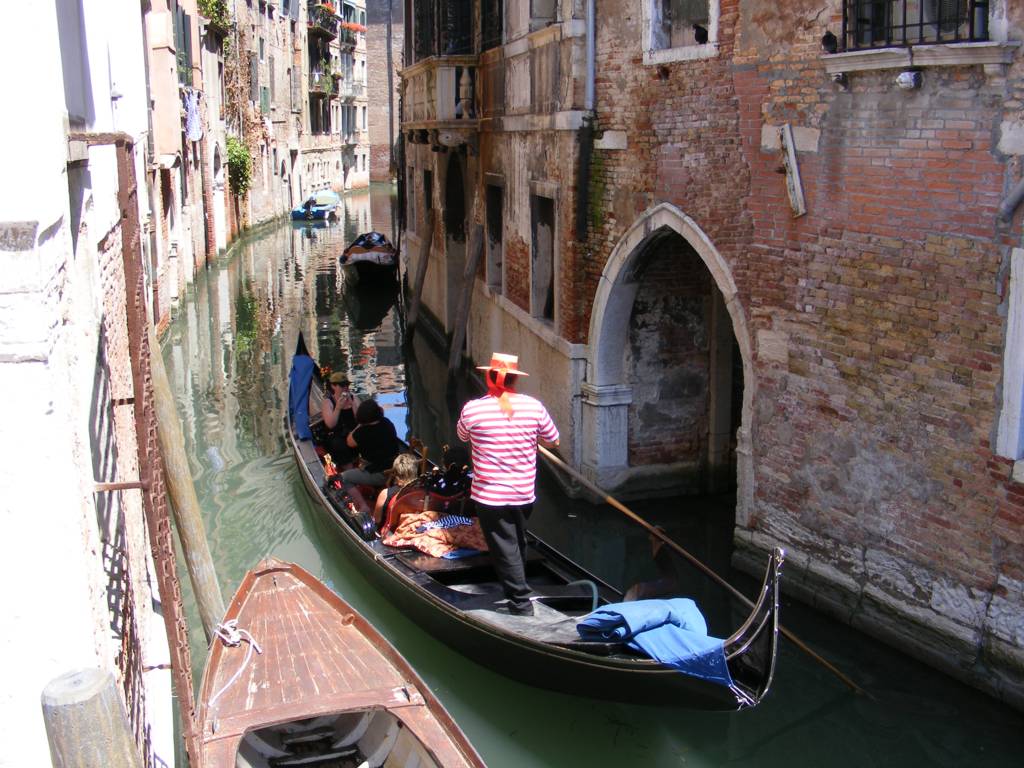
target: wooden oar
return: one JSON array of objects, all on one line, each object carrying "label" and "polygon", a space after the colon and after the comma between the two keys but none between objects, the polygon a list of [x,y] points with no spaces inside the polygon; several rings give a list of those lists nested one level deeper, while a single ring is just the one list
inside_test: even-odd
[{"label": "wooden oar", "polygon": [[[606,503],[624,514],[683,557],[726,589],[734,596],[750,608],[754,608],[754,603],[725,580],[659,529],[652,525],[569,466],[548,449],[538,445],[538,451],[551,463],[565,472],[589,490],[597,495]],[[785,628],[780,625],[779,629],[782,634],[813,659],[830,671],[855,692],[859,694],[866,693],[863,689],[828,661],[812,650],[802,641]]]}]

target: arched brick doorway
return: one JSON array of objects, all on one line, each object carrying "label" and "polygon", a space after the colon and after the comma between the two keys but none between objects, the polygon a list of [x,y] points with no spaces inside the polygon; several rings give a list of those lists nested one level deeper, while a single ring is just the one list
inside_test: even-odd
[{"label": "arched brick doorway", "polygon": [[[662,204],[647,211],[618,242],[603,270],[591,315],[588,368],[582,394],[582,469],[610,490],[645,484],[683,491],[696,480],[701,490],[720,489],[734,477],[737,491],[737,524],[746,523],[753,499],[750,442],[754,382],[749,335],[729,266],[699,227],[675,206]],[[657,478],[645,461],[652,461],[666,477]],[[645,434],[633,437],[647,423]]]}]

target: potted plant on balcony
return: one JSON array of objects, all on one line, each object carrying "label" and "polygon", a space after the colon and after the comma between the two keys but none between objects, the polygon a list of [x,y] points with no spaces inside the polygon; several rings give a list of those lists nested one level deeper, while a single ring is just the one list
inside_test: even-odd
[{"label": "potted plant on balcony", "polygon": [[366,30],[365,26],[356,22],[344,21],[341,23],[341,27],[354,33],[361,33],[365,34]]}]

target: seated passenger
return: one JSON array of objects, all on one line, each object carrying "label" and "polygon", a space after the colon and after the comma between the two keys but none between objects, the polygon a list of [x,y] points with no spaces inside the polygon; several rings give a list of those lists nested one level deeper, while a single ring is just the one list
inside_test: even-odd
[{"label": "seated passenger", "polygon": [[356,425],[356,410],[358,401],[350,390],[350,383],[346,375],[340,372],[331,373],[326,385],[325,394],[321,407],[321,413],[327,432],[324,448],[331,457],[335,466],[340,470],[351,468],[357,458],[355,452],[347,443],[347,436]]},{"label": "seated passenger", "polygon": [[395,459],[392,466],[391,484],[380,492],[377,497],[374,510],[374,518],[379,530],[383,527],[391,504],[401,489],[419,477],[419,460],[411,453],[401,453]]},{"label": "seated passenger", "polygon": [[342,473],[342,480],[347,485],[363,485],[382,488],[387,485],[386,470],[390,469],[401,448],[394,426],[384,415],[383,410],[375,400],[371,399],[361,402],[356,411],[357,426],[346,437],[347,446],[359,452],[364,466],[347,470]]}]

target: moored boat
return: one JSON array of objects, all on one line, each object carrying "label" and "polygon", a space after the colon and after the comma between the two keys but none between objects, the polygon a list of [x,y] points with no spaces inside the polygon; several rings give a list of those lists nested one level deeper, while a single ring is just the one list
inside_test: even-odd
[{"label": "moored boat", "polygon": [[342,253],[339,259],[341,266],[346,267],[355,272],[360,286],[393,286],[397,280],[398,252],[385,235],[374,231],[359,235]]},{"label": "moored boat", "polygon": [[249,768],[284,768],[288,766],[422,766],[426,768],[480,768],[485,764],[441,704],[398,651],[344,600],[299,566],[268,557],[245,576],[215,637],[203,677],[199,706],[203,768],[238,766]]},{"label": "moored boat", "polygon": [[[596,609],[621,602],[623,594],[531,533],[527,533],[527,579],[533,591],[534,616],[511,615],[503,606],[503,595],[488,554],[480,553],[454,559],[432,557],[414,549],[389,546],[382,541],[367,504],[370,495],[329,480],[309,422],[310,412],[318,414],[322,390],[319,372],[300,335],[290,383],[288,434],[303,481],[316,505],[336,526],[347,555],[392,602],[427,630],[471,658],[524,682],[569,693],[637,703],[668,704],[706,710],[736,710],[754,706],[767,694],[774,672],[778,633],[778,590],[783,554],[777,549],[769,560],[763,584],[744,623],[722,642],[721,653],[728,670],[728,683],[655,661],[636,652],[624,641],[584,639],[576,630],[576,623]],[[450,512],[464,497],[465,489],[439,488],[436,473],[428,473],[401,491],[396,506],[405,504],[408,511]]]},{"label": "moored boat", "polygon": [[309,197],[299,205],[292,209],[290,218],[294,221],[323,221],[335,218],[337,208],[340,203],[340,196],[332,190],[320,190]]}]

